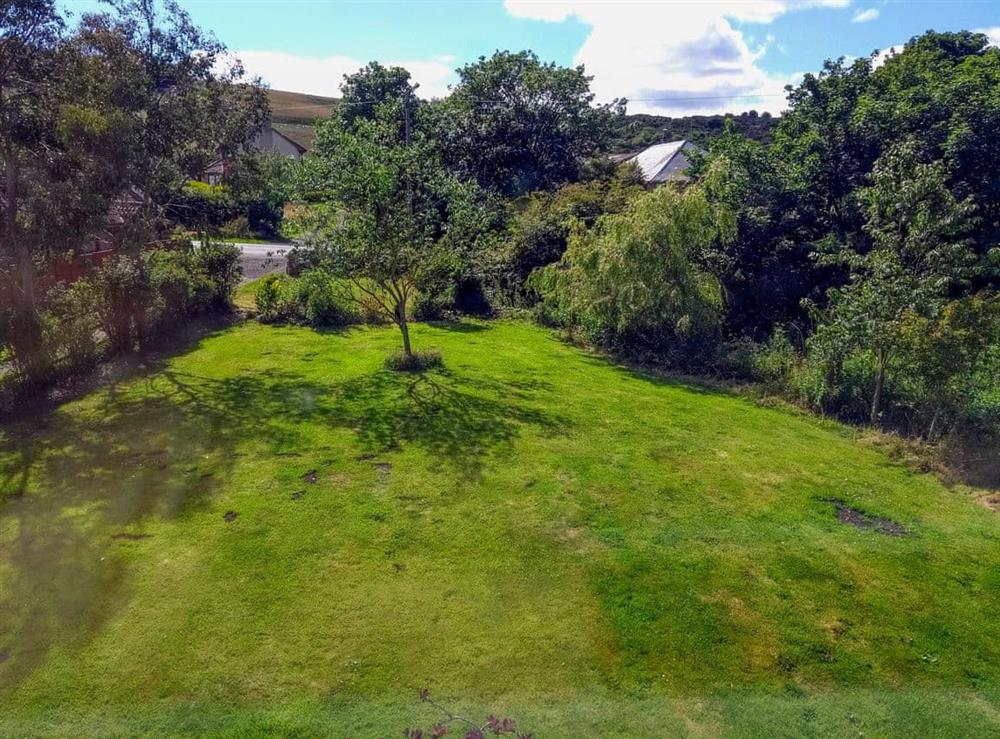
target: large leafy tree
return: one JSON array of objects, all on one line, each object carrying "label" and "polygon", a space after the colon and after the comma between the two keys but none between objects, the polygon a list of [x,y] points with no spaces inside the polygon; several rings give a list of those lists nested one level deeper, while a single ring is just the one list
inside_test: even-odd
[{"label": "large leafy tree", "polygon": [[333,114],[340,118],[348,128],[358,119],[374,120],[378,116],[384,120],[395,119],[405,136],[405,126],[413,121],[405,118],[413,113],[408,107],[416,105],[415,90],[409,71],[399,66],[387,67],[374,60],[353,74],[345,75],[341,88],[341,96]]},{"label": "large leafy tree", "polygon": [[484,57],[458,70],[459,81],[451,93],[434,111],[436,126],[443,140],[447,163],[463,177],[475,180],[483,187],[508,196],[540,189],[549,189],[576,179],[585,158],[601,149],[609,134],[613,116],[624,112],[623,101],[594,107],[589,78],[582,67],[568,68],[541,62],[534,53],[501,51],[488,58]]},{"label": "large leafy tree", "polygon": [[12,349],[15,360],[28,376],[36,377],[45,368],[46,360],[42,345],[42,328],[37,310],[36,279],[39,267],[54,255],[78,248],[88,234],[104,223],[111,198],[126,174],[121,121],[104,87],[100,61],[82,54],[72,39],[65,38],[63,22],[49,1],[21,0],[3,5],[0,13],[0,152],[4,179],[0,188],[0,270],[5,278],[1,287],[7,308],[0,317],[1,339]]},{"label": "large leafy tree", "polygon": [[199,29],[175,0],[108,0],[111,12],[87,15],[83,19],[77,42],[85,54],[101,60],[106,72],[107,95],[124,119],[123,144],[128,150],[128,173],[122,184],[132,186],[142,199],[123,241],[137,250],[155,235],[155,228],[164,211],[190,178],[198,178],[215,159],[236,157],[256,135],[268,113],[266,93],[256,80],[246,79],[242,66],[226,54],[225,47],[211,34]]},{"label": "large leafy tree", "polygon": [[55,134],[50,123],[59,70],[57,46],[63,30],[63,23],[55,8],[53,0],[16,0],[0,6],[0,139],[3,173],[0,196],[3,213],[0,222],[0,267],[9,279],[7,289],[19,315],[30,314],[34,309],[34,272],[29,237],[26,233],[23,213],[30,196],[25,191],[25,168],[33,164],[31,153],[42,148]]},{"label": "large leafy tree", "polygon": [[867,221],[866,228],[874,247],[863,255],[846,250],[839,255],[852,269],[848,285],[831,291],[831,304],[814,339],[814,346],[838,359],[852,352],[869,352],[875,365],[869,417],[873,424],[879,419],[887,371],[902,348],[905,330],[915,316],[932,318],[941,312],[950,293],[968,282],[979,266],[968,245],[973,223],[974,206],[969,200],[958,201],[946,186],[944,166],[939,162],[926,164],[919,160],[912,145],[891,148],[875,166],[872,185],[858,194],[866,205]]}]

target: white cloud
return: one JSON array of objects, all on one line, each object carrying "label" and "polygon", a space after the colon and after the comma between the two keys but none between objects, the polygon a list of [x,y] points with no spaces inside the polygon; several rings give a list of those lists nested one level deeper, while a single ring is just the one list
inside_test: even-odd
[{"label": "white cloud", "polygon": [[600,102],[623,96],[630,100],[629,111],[676,114],[735,112],[752,108],[778,113],[785,107],[784,84],[797,82],[801,75],[787,77],[766,73],[758,63],[773,38],[765,36],[765,45],[753,46],[738,25],[748,23],[768,24],[785,13],[812,7],[846,7],[851,0],[720,0],[713,2],[658,3],[626,2],[588,2],[584,0],[505,0],[505,7],[513,16],[552,22],[563,21],[573,16],[592,28],[574,60],[595,77],[591,86]]},{"label": "white cloud", "polygon": [[864,23],[876,20],[879,17],[880,13],[879,9],[875,8],[870,8],[864,10],[858,9],[854,14],[852,18],[852,23]]},{"label": "white cloud", "polygon": [[1000,47],[1000,26],[996,26],[994,27],[976,29],[976,32],[985,34],[988,37],[990,45]]},{"label": "white cloud", "polygon": [[[368,62],[342,55],[336,55],[320,58],[310,58],[282,52],[246,50],[233,52],[233,56],[241,60],[248,75],[259,76],[274,89],[337,97],[341,94],[339,88],[345,74],[355,73]],[[448,85],[455,81],[454,66],[454,56],[442,55],[429,60],[405,61],[388,60],[381,62],[387,66],[401,66],[410,71],[413,81],[420,83],[419,95],[424,98],[442,97],[448,94]]]},{"label": "white cloud", "polygon": [[900,53],[904,50],[905,44],[898,44],[877,51],[872,62],[873,69],[876,69],[880,67],[892,56]]}]

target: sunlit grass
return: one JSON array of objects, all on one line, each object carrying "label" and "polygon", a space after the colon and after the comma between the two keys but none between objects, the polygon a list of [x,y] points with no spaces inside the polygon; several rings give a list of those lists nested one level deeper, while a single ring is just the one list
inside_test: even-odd
[{"label": "sunlit grass", "polygon": [[[399,343],[398,330],[361,328],[326,333],[248,323],[217,334],[145,374],[67,405],[48,417],[5,427],[0,442],[0,734],[166,734],[398,736],[403,727],[435,718],[415,697],[420,686],[462,711],[511,713],[539,736],[700,734],[997,735],[1000,724],[1000,519],[963,492],[896,465],[837,425],[751,404],[739,398],[637,374],[558,342],[549,333],[521,323],[471,323],[414,327],[414,348],[441,350],[444,368],[412,375],[384,370],[384,359]],[[894,538],[842,524],[828,498],[905,525],[910,534]]]}]

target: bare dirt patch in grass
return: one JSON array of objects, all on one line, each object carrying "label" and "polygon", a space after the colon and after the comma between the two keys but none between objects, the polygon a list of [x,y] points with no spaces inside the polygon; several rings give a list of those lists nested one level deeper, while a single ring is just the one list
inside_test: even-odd
[{"label": "bare dirt patch in grass", "polygon": [[888,536],[903,536],[911,533],[904,525],[886,518],[871,515],[849,506],[842,500],[835,498],[827,498],[826,502],[832,503],[835,507],[837,518],[843,523],[862,530],[873,530]]},{"label": "bare dirt patch in grass", "polygon": [[980,497],[979,499],[982,504],[994,511],[1000,513],[1000,492],[996,493],[991,493]]}]

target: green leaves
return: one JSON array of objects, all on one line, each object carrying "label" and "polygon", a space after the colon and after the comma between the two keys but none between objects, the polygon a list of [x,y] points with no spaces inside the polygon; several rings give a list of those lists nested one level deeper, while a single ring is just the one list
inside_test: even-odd
[{"label": "green leaves", "polygon": [[718,280],[696,265],[699,252],[728,230],[729,217],[724,208],[713,209],[698,186],[681,192],[669,187],[661,187],[633,199],[620,214],[602,216],[592,229],[577,228],[561,261],[536,272],[529,281],[543,296],[543,310],[565,323],[582,326],[595,340],[636,353],[653,352],[664,355],[683,348],[673,359],[680,361],[691,359],[696,345],[715,336],[723,304]]}]

